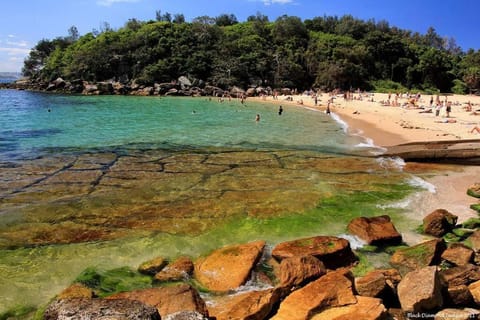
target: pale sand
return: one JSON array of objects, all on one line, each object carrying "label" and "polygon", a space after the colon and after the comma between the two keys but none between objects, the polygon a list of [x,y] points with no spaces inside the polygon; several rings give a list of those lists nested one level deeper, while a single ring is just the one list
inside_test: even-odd
[{"label": "pale sand", "polygon": [[[385,106],[379,103],[388,99],[388,94],[376,93],[372,96],[359,98],[359,94],[354,94],[355,100],[345,101],[342,96],[335,96],[330,110],[347,123],[352,133],[358,133],[372,140],[375,145],[382,146],[390,146],[410,142],[467,139],[480,139],[480,133],[469,133],[474,126],[480,126],[480,96],[462,95],[439,96],[441,101],[447,100],[453,103],[450,119],[455,119],[456,123],[437,123],[445,118],[444,109],[437,118],[435,114],[435,110],[431,113],[420,113],[421,109],[415,109],[399,107]],[[426,180],[437,188],[435,193],[425,192],[417,199],[417,203],[411,206],[421,211],[412,214],[413,218],[420,220],[434,210],[441,208],[446,209],[459,217],[458,222],[461,223],[469,218],[479,216],[476,212],[469,207],[479,201],[466,195],[467,188],[475,183],[480,182],[480,166],[462,166],[456,169]],[[316,108],[325,111],[327,102],[332,96],[323,93],[319,98],[317,107],[314,106],[314,101],[312,97],[303,95],[293,96],[293,101],[285,101],[286,97],[280,96],[275,101],[271,96],[266,98],[248,98],[258,101],[274,102],[276,106],[283,105],[292,105],[303,106],[298,102],[302,101],[304,107]],[[431,95],[420,97],[417,105],[429,107]],[[471,102],[473,111],[477,110],[478,115],[473,115],[463,109],[467,102]],[[400,106],[409,100],[405,97],[398,99]],[[393,93],[390,99],[394,99]]]}]

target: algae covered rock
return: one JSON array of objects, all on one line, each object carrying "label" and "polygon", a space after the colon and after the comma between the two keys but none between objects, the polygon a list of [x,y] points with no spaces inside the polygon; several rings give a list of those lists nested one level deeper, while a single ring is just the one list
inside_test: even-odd
[{"label": "algae covered rock", "polygon": [[455,215],[444,209],[438,209],[427,215],[423,220],[423,228],[425,233],[436,237],[440,237],[451,231],[455,226],[457,222],[458,217]]},{"label": "algae covered rock", "polygon": [[402,275],[408,272],[421,268],[437,264],[441,261],[441,255],[446,248],[445,242],[441,239],[433,239],[414,246],[400,249],[393,254],[390,261],[391,265],[398,269]]},{"label": "algae covered rock", "polygon": [[480,198],[480,183],[475,183],[474,185],[470,186],[467,190],[467,194],[471,196],[476,198]]}]

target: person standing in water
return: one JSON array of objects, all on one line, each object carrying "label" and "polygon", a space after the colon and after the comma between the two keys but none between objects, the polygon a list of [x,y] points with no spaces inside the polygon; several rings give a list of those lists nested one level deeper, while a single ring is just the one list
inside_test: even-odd
[{"label": "person standing in water", "polygon": [[261,121],[260,120],[260,116],[261,115],[257,114],[255,120],[257,122]]},{"label": "person standing in water", "polygon": [[283,111],[283,107],[280,105],[278,112],[278,115],[282,115]]}]

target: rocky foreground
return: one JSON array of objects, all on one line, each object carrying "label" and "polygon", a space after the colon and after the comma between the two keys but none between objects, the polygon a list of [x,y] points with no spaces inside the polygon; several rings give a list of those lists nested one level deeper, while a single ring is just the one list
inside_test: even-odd
[{"label": "rocky foreground", "polygon": [[[444,319],[479,319],[480,312],[480,218],[475,218],[458,225],[456,215],[439,208],[424,218],[422,231],[430,239],[411,247],[402,245],[402,238],[388,216],[354,218],[347,226],[349,233],[361,239],[367,244],[363,252],[390,253],[390,269],[365,268],[362,272],[359,268],[370,256],[352,250],[348,240],[331,236],[318,236],[281,243],[270,249],[263,240],[223,247],[204,257],[197,258],[181,257],[170,262],[162,257],[143,263],[137,270],[154,285],[142,289],[104,294],[109,281],[93,271],[88,278],[85,274],[78,281],[58,295],[46,308],[44,319],[277,319],[323,319],[414,319],[421,318]],[[467,190],[470,195],[480,198],[480,183]]]}]

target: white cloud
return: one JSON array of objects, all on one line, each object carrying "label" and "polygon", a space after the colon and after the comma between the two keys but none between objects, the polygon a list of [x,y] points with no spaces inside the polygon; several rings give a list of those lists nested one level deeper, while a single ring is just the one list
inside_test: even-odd
[{"label": "white cloud", "polygon": [[26,47],[28,46],[28,42],[26,41],[21,41],[15,42],[11,41],[7,41],[6,44],[8,45],[22,47]]},{"label": "white cloud", "polygon": [[140,1],[142,0],[97,0],[97,5],[109,7],[117,3],[135,3]]},{"label": "white cloud", "polygon": [[260,0],[265,4],[263,5],[267,5],[280,4],[284,5],[285,4],[294,3],[294,0]]},{"label": "white cloud", "polygon": [[22,55],[23,56],[29,54],[31,50],[29,49],[20,48],[4,47],[0,47],[0,53],[5,53],[10,56]]}]

